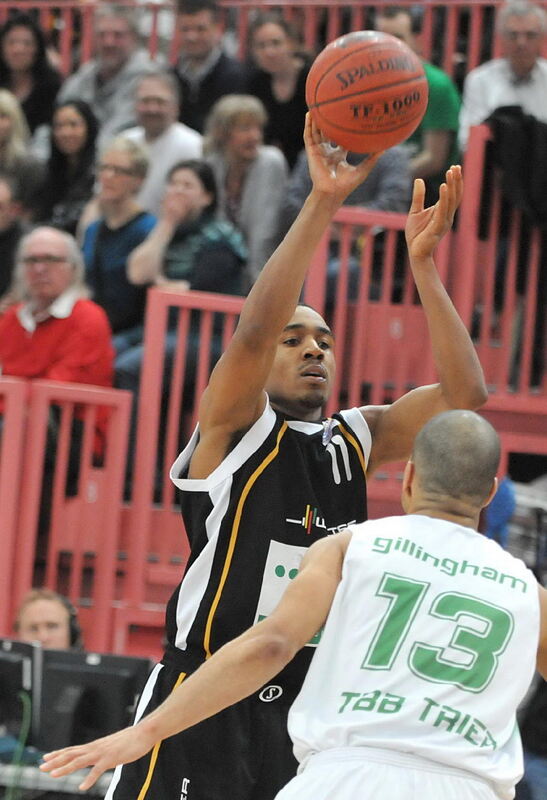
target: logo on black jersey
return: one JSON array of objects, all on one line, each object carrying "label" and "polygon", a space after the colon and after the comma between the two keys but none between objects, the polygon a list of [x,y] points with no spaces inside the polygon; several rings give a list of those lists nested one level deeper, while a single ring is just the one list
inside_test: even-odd
[{"label": "logo on black jersey", "polygon": [[259,699],[264,702],[270,702],[274,701],[280,697],[283,693],[282,687],[275,685],[271,685],[264,688],[259,694]]},{"label": "logo on black jersey", "polygon": [[341,531],[351,525],[357,522],[353,519],[335,526],[327,527],[324,517],[319,516],[318,509],[307,504],[303,516],[299,518],[285,518],[285,522],[301,526],[305,529],[307,534],[310,534],[313,528],[318,528],[327,532],[327,534],[333,534]]},{"label": "logo on black jersey", "polygon": [[340,485],[344,479],[349,482],[352,480],[352,475],[348,448],[345,439],[339,434],[334,434],[325,448],[331,457],[333,478],[336,485]]},{"label": "logo on black jersey", "polygon": [[188,798],[188,791],[190,782],[190,778],[184,778],[182,782],[180,800],[187,800]]}]

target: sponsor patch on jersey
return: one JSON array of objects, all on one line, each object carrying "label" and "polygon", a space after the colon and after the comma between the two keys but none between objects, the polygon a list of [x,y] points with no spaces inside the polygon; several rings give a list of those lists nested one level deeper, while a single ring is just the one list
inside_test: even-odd
[{"label": "sponsor patch on jersey", "polygon": [[[281,597],[291,580],[295,578],[298,573],[302,559],[307,551],[306,547],[285,544],[271,540],[269,550],[265,565],[260,593],[254,621],[256,623],[269,616],[277,605]],[[319,643],[321,631],[308,642],[308,646],[315,646]]]}]

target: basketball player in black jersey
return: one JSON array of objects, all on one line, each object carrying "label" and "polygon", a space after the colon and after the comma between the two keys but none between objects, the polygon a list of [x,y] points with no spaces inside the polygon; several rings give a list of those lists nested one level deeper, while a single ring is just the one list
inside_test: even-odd
[{"label": "basketball player in black jersey", "polygon": [[[409,456],[416,433],[431,416],[450,408],[478,408],[487,398],[482,371],[470,339],[438,277],[432,251],[450,227],[463,190],[459,166],[450,169],[435,207],[423,209],[424,184],[417,180],[406,229],[410,262],[429,327],[440,383],[413,390],[389,406],[349,409],[324,420],[323,411],[335,370],[331,332],[319,313],[297,304],[308,265],[324,231],[348,194],[369,175],[377,156],[356,167],[348,165],[340,152],[324,150],[319,132],[308,117],[304,134],[313,188],[292,228],[262,271],[246,301],[234,337],[215,368],[200,404],[198,429],[172,468],[171,477],[182,492],[182,511],[192,550],[183,579],[167,608],[167,647],[163,662],[154,669],[137,710],[137,718],[149,712],[216,650],[272,611],[311,543],[352,523],[366,520],[366,476],[384,462],[405,460]],[[139,759],[117,770],[106,800],[270,800],[294,773],[296,764],[286,730],[287,711],[303,680],[316,641],[312,640],[278,676],[250,697],[193,728],[169,738],[151,749],[131,734],[127,759]]]}]

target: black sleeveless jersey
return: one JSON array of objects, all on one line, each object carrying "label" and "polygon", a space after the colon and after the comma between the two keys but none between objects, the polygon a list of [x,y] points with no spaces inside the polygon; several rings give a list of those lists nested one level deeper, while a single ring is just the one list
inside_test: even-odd
[{"label": "black sleeveless jersey", "polygon": [[[176,486],[182,490],[182,514],[192,550],[183,580],[170,599],[167,609],[167,649],[165,661],[186,672],[192,671],[221,646],[270,613],[277,604],[289,581],[295,577],[306,548],[318,539],[366,519],[366,489],[365,472],[372,440],[367,425],[358,408],[343,411],[320,423],[308,423],[286,419],[267,404],[263,414],[209,477],[203,480],[186,479],[189,462],[198,440],[199,428],[173,466],[171,476]],[[318,635],[273,682],[282,685],[287,700],[299,689],[317,640]]]}]

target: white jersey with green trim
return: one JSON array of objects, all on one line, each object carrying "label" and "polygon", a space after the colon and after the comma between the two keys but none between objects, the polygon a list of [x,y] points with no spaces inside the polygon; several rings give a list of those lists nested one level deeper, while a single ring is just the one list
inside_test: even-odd
[{"label": "white jersey with green trim", "polygon": [[296,756],[302,763],[314,753],[332,748],[359,747],[384,748],[417,755],[450,767],[462,768],[492,783],[500,798],[513,798],[513,787],[522,774],[522,750],[514,713],[534,674],[539,632],[539,603],[537,583],[531,571],[497,544],[469,528],[418,514],[366,522],[352,527],[353,534],[343,565],[342,578],[319,644],[303,686],[289,713],[289,729]]}]

